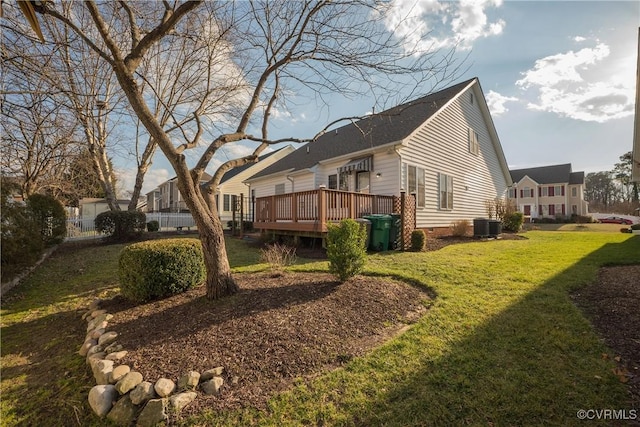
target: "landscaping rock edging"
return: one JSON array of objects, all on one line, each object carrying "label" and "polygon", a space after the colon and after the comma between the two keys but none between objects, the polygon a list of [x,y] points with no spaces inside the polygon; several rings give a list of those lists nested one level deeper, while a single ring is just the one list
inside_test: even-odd
[{"label": "landscaping rock edging", "polygon": [[78,351],[79,355],[85,357],[97,384],[90,389],[88,396],[89,405],[97,416],[108,419],[117,425],[128,426],[135,422],[137,427],[154,426],[161,422],[169,420],[170,414],[177,414],[197,398],[197,389],[208,395],[219,395],[224,382],[222,376],[224,367],[217,367],[201,373],[194,371],[187,372],[175,382],[171,379],[161,378],[154,382],[145,381],[142,374],[119,362],[128,354],[117,342],[118,333],[114,331],[107,331],[108,322],[114,316],[99,308],[100,300],[95,300],[81,317],[87,324],[85,340]]}]

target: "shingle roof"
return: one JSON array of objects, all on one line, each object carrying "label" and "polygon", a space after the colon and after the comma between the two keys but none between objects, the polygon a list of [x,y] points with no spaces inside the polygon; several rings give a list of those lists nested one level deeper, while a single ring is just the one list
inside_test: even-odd
[{"label": "shingle roof", "polygon": [[394,142],[398,142],[407,137],[465,88],[477,78],[473,78],[431,94],[373,115],[355,122],[327,132],[315,141],[309,143],[254,175],[250,178],[258,177],[289,170],[300,170],[310,168],[322,161]]},{"label": "shingle roof", "polygon": [[[220,183],[224,183],[242,172],[255,165],[257,163],[248,163],[244,165],[230,170],[225,173],[221,179]],[[284,147],[269,153],[263,155],[258,157],[258,161],[261,161],[282,150],[287,147]]]},{"label": "shingle roof", "polygon": [[510,172],[513,182],[516,183],[526,176],[532,179],[539,184],[549,184],[562,183],[566,182],[570,184],[579,184],[584,183],[584,172],[571,172],[572,167],[571,164],[562,164],[556,165],[522,169],[510,170]]},{"label": "shingle roof", "polygon": [[584,184],[585,182],[585,174],[582,170],[581,172],[572,172],[570,175],[569,184]]}]

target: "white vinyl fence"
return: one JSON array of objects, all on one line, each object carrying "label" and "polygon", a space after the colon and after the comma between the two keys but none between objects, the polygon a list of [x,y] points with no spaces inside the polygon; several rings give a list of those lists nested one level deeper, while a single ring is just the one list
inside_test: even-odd
[{"label": "white vinyl fence", "polygon": [[[146,213],[146,223],[155,220],[160,224],[160,231],[175,231],[179,229],[195,229],[195,222],[190,213],[172,213],[155,212],[151,213]],[[80,217],[75,218],[69,218],[67,221],[67,236],[66,240],[76,240],[100,238],[104,236],[96,231],[95,226],[94,218]]]}]

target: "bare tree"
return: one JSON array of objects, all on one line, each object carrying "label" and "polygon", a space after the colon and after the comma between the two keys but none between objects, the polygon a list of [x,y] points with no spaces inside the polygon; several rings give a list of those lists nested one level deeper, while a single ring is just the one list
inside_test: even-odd
[{"label": "bare tree", "polygon": [[[15,10],[7,10],[7,19],[10,25],[3,24],[3,61],[8,72],[16,76],[6,87],[16,96],[22,91],[23,98],[34,92],[24,85],[32,86],[40,81],[38,92],[50,99],[50,104],[56,113],[57,122],[52,122],[53,115],[48,116],[44,123],[62,135],[73,129],[75,141],[84,141],[92,160],[92,168],[102,187],[111,210],[119,210],[116,193],[114,172],[112,168],[107,144],[114,134],[114,125],[109,123],[109,118],[119,111],[119,104],[125,101],[119,89],[114,95],[111,89],[117,83],[109,66],[92,50],[82,43],[73,42],[77,36],[60,23],[46,21],[42,27],[47,38],[44,43],[27,36],[16,18]],[[49,171],[55,170],[63,172],[58,164],[54,169],[50,163],[44,163],[39,166]],[[61,116],[65,118],[65,123],[60,123]]]},{"label": "bare tree", "polygon": [[79,144],[75,138],[76,123],[68,120],[68,112],[60,108],[50,85],[45,81],[37,76],[26,78],[21,68],[11,66],[15,61],[7,56],[7,52],[3,49],[3,61],[8,65],[4,67],[4,82],[6,90],[2,94],[2,121],[1,125],[2,143],[2,157],[0,163],[3,175],[16,177],[20,183],[22,197],[27,198],[37,192],[57,193],[63,185],[63,173],[68,164],[69,159],[78,151]]},{"label": "bare tree", "polygon": [[[215,208],[214,190],[226,170],[257,160],[258,155],[271,144],[287,141],[299,142],[313,140],[314,136],[303,138],[270,139],[268,135],[271,114],[275,108],[286,108],[286,94],[303,90],[311,91],[318,99],[333,92],[355,97],[370,93],[387,96],[410,83],[416,87],[426,82],[451,78],[454,72],[451,53],[424,53],[409,49],[382,25],[387,5],[382,2],[344,1],[282,1],[267,2],[180,2],[144,3],[144,9],[136,8],[137,4],[124,2],[97,4],[91,1],[82,3],[92,17],[96,32],[84,29],[67,10],[55,10],[48,2],[36,7],[36,11],[62,21],[114,69],[118,81],[136,115],[171,164],[178,178],[178,187],[199,229],[207,270],[207,297],[213,299],[237,292],[237,288],[228,263],[221,223]],[[184,68],[210,70],[203,90],[196,93],[188,111],[185,104],[173,114],[180,114],[170,124],[182,138],[176,140],[154,112],[154,104],[143,88],[152,80],[142,65],[156,48],[183,38],[196,41],[200,36],[219,39],[211,56],[186,52]],[[225,162],[202,188],[199,183],[207,166],[220,148],[239,141],[253,141],[256,147],[251,155]],[[203,109],[212,93],[224,93],[219,86],[232,77],[234,81],[230,96],[222,99],[222,105],[242,103],[240,114],[204,114]],[[186,152],[198,147],[203,150],[192,168],[188,165]],[[119,38],[125,28],[128,39],[125,44]],[[204,25],[211,25],[210,32],[201,32]],[[254,125],[259,130],[257,135],[250,132]]]}]

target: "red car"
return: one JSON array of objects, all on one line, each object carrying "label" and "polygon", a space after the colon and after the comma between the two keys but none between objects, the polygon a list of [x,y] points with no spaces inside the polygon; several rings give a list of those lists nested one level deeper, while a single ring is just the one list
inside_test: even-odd
[{"label": "red car", "polygon": [[634,222],[630,220],[625,218],[613,216],[609,216],[611,217],[602,218],[597,221],[600,223],[623,224],[630,225]]}]

